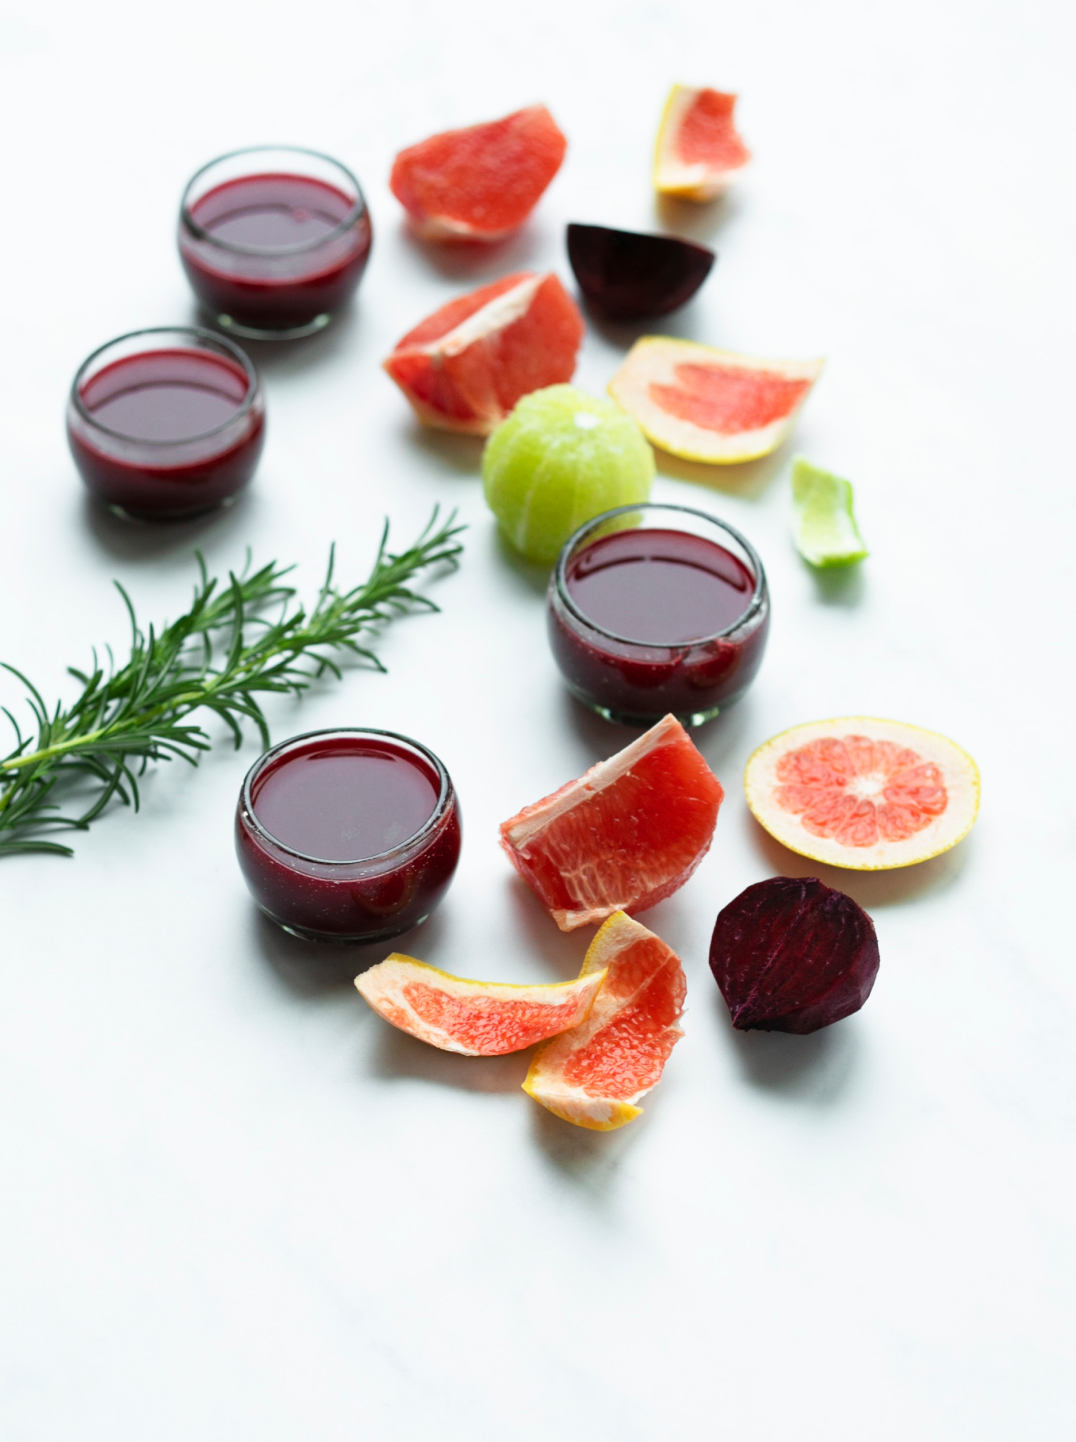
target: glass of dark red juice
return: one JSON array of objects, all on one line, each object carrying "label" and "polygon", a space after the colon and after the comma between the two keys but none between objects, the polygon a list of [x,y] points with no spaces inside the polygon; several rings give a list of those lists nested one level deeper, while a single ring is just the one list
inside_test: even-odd
[{"label": "glass of dark red juice", "polygon": [[383,941],[424,922],[443,896],[455,872],[461,845],[460,813],[449,774],[438,758],[420,743],[395,733],[369,729],[341,729],[307,733],[274,746],[255,763],[243,783],[236,818],[236,844],[240,866],[252,895],[264,913],[290,933],[306,939],[356,943]]},{"label": "glass of dark red juice", "polygon": [[201,168],[190,181],[182,198],[178,231],[179,254],[194,292],[214,323],[229,332],[251,339],[293,339],[325,327],[358,286],[370,252],[372,233],[370,218],[358,180],[342,164],[316,152],[294,147],[256,147],[227,154]]},{"label": "glass of dark red juice", "polygon": [[769,626],[769,601],[765,574],[757,553],[738,531],[704,512],[676,505],[643,503],[605,512],[581,527],[562,548],[551,578],[548,595],[548,631],[554,656],[572,694],[598,714],[624,724],[648,726],[671,711],[685,725],[694,726],[711,719],[738,699],[750,684],[761,663]]},{"label": "glass of dark red juice", "polygon": [[90,491],[117,513],[143,520],[185,519],[231,500],[251,480],[265,441],[265,405],[258,375],[248,356],[234,342],[198,328],[161,328],[129,333],[97,349],[79,368],[71,389],[66,415],[68,440],[77,468]]}]

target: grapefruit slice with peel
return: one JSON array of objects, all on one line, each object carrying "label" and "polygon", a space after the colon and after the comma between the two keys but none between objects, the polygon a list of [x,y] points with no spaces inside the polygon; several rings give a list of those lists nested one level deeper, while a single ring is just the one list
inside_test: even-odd
[{"label": "grapefruit slice with peel", "polygon": [[495,121],[437,134],[398,153],[390,177],[391,190],[408,212],[419,233],[430,239],[490,242],[511,234],[522,225],[561,166],[568,142],[545,106],[534,105]]},{"label": "grapefruit slice with peel", "polygon": [[715,464],[739,463],[769,454],[784,442],[824,365],[824,360],[776,361],[753,358],[670,337],[652,336],[637,340],[608,388],[614,399],[638,421],[648,439],[671,454],[688,459]]},{"label": "grapefruit slice with peel", "polygon": [[460,978],[396,952],[354,979],[360,994],[383,1019],[400,1029],[440,1049],[472,1056],[498,1055],[519,1050],[580,1024],[586,1018],[607,975],[601,967],[592,967],[570,982],[521,986]]},{"label": "grapefruit slice with peel", "polygon": [[538,1102],[562,1119],[592,1130],[612,1130],[641,1115],[637,1102],[660,1080],[663,1068],[682,1033],[678,1025],[686,994],[686,982],[679,958],[661,939],[621,912],[609,917],[594,938],[584,961],[581,977],[600,972],[606,979],[586,1020],[543,1045],[535,1055],[522,1088]]},{"label": "grapefruit slice with peel", "polygon": [[674,893],[690,878],[710,845],[724,791],[678,720],[669,715],[617,754],[505,822],[500,827],[500,842],[518,871],[563,931],[603,921],[614,913],[643,911]]},{"label": "grapefruit slice with peel", "polygon": [[946,737],[906,723],[856,716],[803,724],[775,736],[750,756],[744,776],[748,806],[764,828],[790,850],[827,864],[858,870],[883,870],[916,864],[947,851],[965,836],[977,818],[980,790],[979,770],[970,756]]},{"label": "grapefruit slice with peel", "polygon": [[725,191],[750,159],[750,154],[735,128],[733,114],[737,96],[712,89],[674,85],[667,100],[658,132],[655,156],[653,183],[658,192],[700,202],[710,201]]},{"label": "grapefruit slice with peel", "polygon": [[571,380],[585,327],[577,307],[555,275],[519,272],[458,298],[433,313],[400,340],[383,367],[404,392],[422,422],[430,426],[486,436],[509,414],[523,394]]}]

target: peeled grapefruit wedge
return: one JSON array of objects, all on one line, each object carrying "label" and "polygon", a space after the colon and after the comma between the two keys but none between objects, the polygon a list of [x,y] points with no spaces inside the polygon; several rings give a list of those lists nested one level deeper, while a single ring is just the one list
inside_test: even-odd
[{"label": "peeled grapefruit wedge", "polygon": [[710,201],[722,193],[750,160],[750,154],[736,130],[733,119],[736,96],[711,89],[674,85],[667,100],[660,125],[656,147],[653,181],[657,192],[700,202]]},{"label": "peeled grapefruit wedge", "polygon": [[379,1016],[402,1030],[438,1048],[466,1055],[498,1055],[519,1050],[580,1024],[586,1018],[607,975],[600,965],[585,969],[574,981],[526,986],[477,981],[457,977],[396,952],[355,979],[355,986]]},{"label": "peeled grapefruit wedge", "polygon": [[556,275],[519,272],[476,290],[440,308],[402,338],[383,367],[404,392],[420,419],[429,426],[487,436],[509,413],[524,394],[571,379],[585,328],[581,315]]},{"label": "peeled grapefruit wedge", "polygon": [[790,850],[824,863],[857,870],[880,870],[912,865],[947,851],[965,836],[976,820],[980,789],[979,771],[971,757],[946,737],[905,723],[856,716],[799,725],[770,739],[749,758],[744,776],[748,806],[765,829]]},{"label": "peeled grapefruit wedge", "polygon": [[638,339],[607,389],[615,400],[637,420],[650,441],[674,455],[707,463],[726,464],[741,462],[769,454],[785,441],[825,361],[770,361],[735,354],[685,340],[654,336]]},{"label": "peeled grapefruit wedge", "polygon": [[547,109],[541,104],[520,110],[500,120],[437,134],[398,153],[390,177],[390,189],[407,210],[419,232],[428,238],[446,240],[494,241],[512,233],[522,225],[563,162],[567,141]]},{"label": "peeled grapefruit wedge", "polygon": [[659,1081],[665,1064],[682,1033],[678,1025],[686,993],[686,982],[679,958],[662,940],[620,911],[609,918],[594,937],[585,959],[580,978],[600,972],[606,979],[586,1020],[546,1043],[536,1052],[523,1087],[535,1100],[562,1119],[592,1130],[612,1130],[642,1114],[636,1102]]},{"label": "peeled grapefruit wedge", "polygon": [[601,921],[619,911],[642,911],[672,894],[690,878],[710,845],[724,791],[680,723],[670,714],[625,749],[500,825],[501,846],[563,932]]}]

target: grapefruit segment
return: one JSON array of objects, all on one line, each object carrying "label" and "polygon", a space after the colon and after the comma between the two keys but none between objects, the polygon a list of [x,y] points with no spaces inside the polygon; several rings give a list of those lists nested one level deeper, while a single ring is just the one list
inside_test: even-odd
[{"label": "grapefruit segment", "polygon": [[710,846],[724,790],[678,721],[670,714],[626,748],[500,825],[500,841],[511,861],[563,932],[604,920],[617,911],[643,911],[674,893],[689,879]]},{"label": "grapefruit segment", "polygon": [[486,436],[506,417],[523,394],[571,379],[584,330],[581,315],[556,275],[518,272],[440,307],[400,340],[383,367],[404,392],[422,422],[435,427]]},{"label": "grapefruit segment", "polygon": [[478,981],[457,977],[404,955],[395,953],[355,978],[355,986],[373,1009],[390,1024],[440,1049],[471,1056],[498,1055],[519,1050],[581,1023],[586,1018],[604,981],[606,972],[595,966],[570,982],[527,986]]},{"label": "grapefruit segment", "polygon": [[545,106],[539,105],[520,110],[499,120],[437,134],[401,151],[395,158],[389,185],[422,236],[441,240],[495,241],[510,234],[523,224],[562,163],[568,143]]},{"label": "grapefruit segment", "polygon": [[977,817],[980,786],[978,769],[970,756],[944,736],[904,723],[861,717],[849,717],[800,725],[769,740],[749,758],[744,776],[749,807],[766,830],[789,849],[816,860],[850,869],[879,870],[915,864],[948,850],[966,835]]},{"label": "grapefruit segment", "polygon": [[637,1117],[642,1110],[635,1104],[659,1081],[666,1061],[682,1033],[678,1025],[687,991],[680,959],[661,939],[619,911],[608,918],[590,944],[580,976],[601,972],[606,979],[586,1020],[543,1045],[535,1055],[522,1088],[537,1101],[560,1118],[591,1130],[612,1130]]},{"label": "grapefruit segment", "polygon": [[638,339],[609,386],[609,393],[636,419],[649,439],[673,455],[718,465],[741,462],[769,454],[784,442],[824,365],[824,361],[771,361],[744,356],[685,340],[654,336]]},{"label": "grapefruit segment", "polygon": [[653,181],[657,192],[700,202],[710,201],[722,193],[750,161],[750,154],[736,130],[733,115],[737,96],[712,89],[674,85],[667,99],[657,137]]}]

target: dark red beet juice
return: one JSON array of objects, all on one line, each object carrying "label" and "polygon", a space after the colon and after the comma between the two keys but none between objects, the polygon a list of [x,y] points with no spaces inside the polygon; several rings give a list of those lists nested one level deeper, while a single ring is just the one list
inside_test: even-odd
[{"label": "dark red beet juice", "polygon": [[357,942],[379,941],[407,931],[425,920],[446,892],[458,862],[461,840],[459,812],[449,775],[434,754],[405,737],[373,730],[341,730],[296,737],[270,750],[254,765],[243,786],[236,818],[236,843],[240,865],[250,891],[264,912],[287,930],[305,938]]},{"label": "dark red beet juice", "polygon": [[91,492],[114,509],[143,520],[181,519],[204,512],[233,497],[252,477],[264,444],[265,416],[260,384],[249,358],[233,343],[200,330],[161,328],[122,337],[92,354],[76,375],[67,410],[68,441],[79,472]]},{"label": "dark red beet juice", "polygon": [[361,190],[350,172],[325,156],[290,148],[259,148],[224,157],[202,169],[190,182],[181,205],[178,239],[181,259],[195,294],[218,325],[251,338],[287,338],[310,333],[328,323],[357,287],[368,258],[373,233]]},{"label": "dark red beet juice", "polygon": [[[714,518],[677,506],[641,505],[595,518],[565,545],[551,581],[548,613],[551,648],[569,687],[580,700],[609,719],[646,726],[670,711],[685,724],[701,724],[737,699],[753,679],[761,661],[768,628],[768,598],[761,563],[743,538]],[[623,525],[626,516],[628,526],[610,532],[610,523]]]}]

